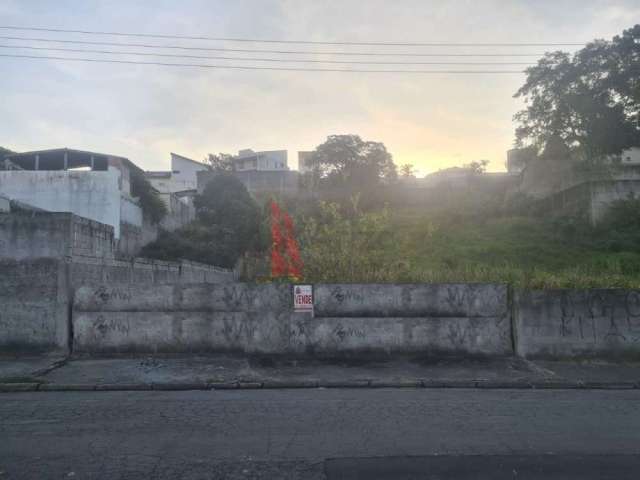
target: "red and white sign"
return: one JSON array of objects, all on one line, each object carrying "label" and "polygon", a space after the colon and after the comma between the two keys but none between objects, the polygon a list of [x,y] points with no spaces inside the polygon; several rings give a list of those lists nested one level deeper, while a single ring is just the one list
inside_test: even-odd
[{"label": "red and white sign", "polygon": [[313,285],[293,285],[294,293],[294,312],[313,312]]}]

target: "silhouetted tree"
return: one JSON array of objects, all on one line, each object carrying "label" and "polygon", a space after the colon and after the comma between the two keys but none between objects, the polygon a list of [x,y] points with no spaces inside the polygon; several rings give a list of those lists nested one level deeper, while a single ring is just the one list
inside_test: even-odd
[{"label": "silhouetted tree", "polygon": [[560,137],[570,148],[589,160],[596,160],[610,154],[618,154],[626,148],[640,144],[640,25],[636,25],[610,41],[596,40],[574,54],[559,51],[548,53],[534,66],[527,69],[526,83],[516,92],[515,97],[524,99],[526,108],[516,114],[514,118],[519,124],[516,130],[516,141],[518,145],[531,144],[540,152],[549,139],[554,136]]},{"label": "silhouetted tree", "polygon": [[209,153],[204,162],[212,167],[210,168],[215,171],[224,171],[229,172],[233,171],[233,156],[229,154],[221,153],[217,154],[213,154]]},{"label": "silhouetted tree", "polygon": [[391,155],[381,142],[363,141],[358,135],[330,135],[325,142],[317,147],[313,153],[312,161],[317,167],[317,174],[320,178],[320,186],[326,186],[350,189],[366,190],[381,183],[392,182],[397,178],[397,171]]},{"label": "silhouetted tree", "polygon": [[405,178],[415,178],[415,170],[413,164],[402,164],[400,168],[400,177]]}]

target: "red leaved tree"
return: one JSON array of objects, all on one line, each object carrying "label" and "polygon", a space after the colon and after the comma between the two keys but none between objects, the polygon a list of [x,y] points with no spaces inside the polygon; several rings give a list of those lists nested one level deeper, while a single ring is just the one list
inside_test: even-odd
[{"label": "red leaved tree", "polygon": [[300,280],[302,276],[303,265],[300,254],[298,244],[295,238],[294,227],[292,219],[287,213],[282,211],[276,202],[272,200],[271,205],[271,234],[272,238],[271,259],[271,274],[272,278],[290,278],[294,280]]}]

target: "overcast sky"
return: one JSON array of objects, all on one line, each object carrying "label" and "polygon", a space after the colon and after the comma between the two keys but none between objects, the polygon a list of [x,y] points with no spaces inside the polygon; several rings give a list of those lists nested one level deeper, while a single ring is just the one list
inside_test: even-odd
[{"label": "overcast sky", "polygon": [[[0,146],[22,151],[65,146],[126,156],[147,170],[168,169],[170,151],[200,160],[209,152],[235,152],[239,149],[289,149],[289,166],[297,167],[297,150],[312,150],[330,134],[353,134],[385,143],[397,164],[412,163],[423,173],[480,159],[490,159],[490,170],[503,170],[506,152],[513,142],[512,116],[522,105],[511,97],[524,80],[524,74],[480,75],[442,74],[437,75],[260,71],[245,71],[0,58]],[[223,0],[142,1],[0,0],[0,25],[129,32],[326,41],[377,42],[582,42],[597,38],[610,38],[640,20],[640,3],[636,0],[591,1],[587,0],[474,1],[434,0]],[[350,47],[231,43],[110,37],[0,30],[1,36],[11,36],[236,48],[299,49],[439,53],[541,53],[549,47],[452,47],[448,48]],[[0,53],[111,58],[106,55],[0,49]],[[0,45],[48,45],[0,39]],[[519,69],[523,66],[483,66],[484,69]],[[507,61],[489,57],[456,61]],[[425,69],[479,68],[421,66]],[[410,57],[389,59],[393,61],[411,61]],[[96,47],[65,45],[69,48],[102,48]],[[186,52],[211,56],[215,52]],[[213,65],[225,61],[199,60]],[[176,62],[180,59],[157,58],[161,61]],[[511,57],[513,61],[535,60]]]}]

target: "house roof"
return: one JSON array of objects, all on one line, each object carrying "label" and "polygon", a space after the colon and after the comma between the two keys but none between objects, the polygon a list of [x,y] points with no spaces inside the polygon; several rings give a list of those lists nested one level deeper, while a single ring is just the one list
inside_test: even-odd
[{"label": "house roof", "polygon": [[172,152],[170,153],[173,159],[173,157],[178,157],[179,159],[188,161],[203,167],[208,168],[208,165],[204,163],[200,162],[184,156]]},{"label": "house roof", "polygon": [[145,177],[150,178],[170,178],[172,175],[172,171],[145,171]]},{"label": "house roof", "polygon": [[120,160],[130,168],[142,172],[143,170],[127,158],[111,154],[74,149],[66,148],[60,148],[39,150],[16,153],[12,153],[4,155],[4,158],[11,160],[17,160],[21,158],[30,157],[37,155],[43,156],[53,154],[61,154],[65,152],[75,154],[107,158]]}]

